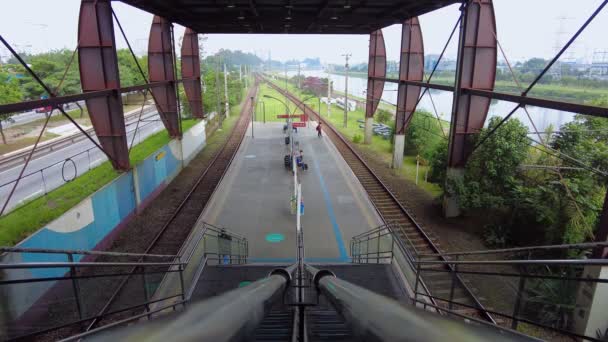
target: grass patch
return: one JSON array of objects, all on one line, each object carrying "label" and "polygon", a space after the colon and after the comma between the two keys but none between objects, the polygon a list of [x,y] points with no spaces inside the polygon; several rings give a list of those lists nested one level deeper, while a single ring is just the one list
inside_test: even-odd
[{"label": "grass patch", "polygon": [[[38,137],[26,137],[13,142],[9,142],[8,144],[0,144],[0,155],[6,154],[15,151],[34,145]],[[60,136],[52,133],[47,133],[41,138],[40,142],[46,141],[54,138]]]},{"label": "grass patch", "polygon": [[[0,219],[0,246],[12,246],[63,214],[102,187],[118,177],[120,173],[114,170],[109,162],[105,162],[72,181],[50,192],[46,195],[30,201],[15,209]],[[137,164],[170,141],[169,135],[165,129],[146,139],[132,148],[130,158],[132,165]],[[184,119],[181,125],[185,131],[200,121],[195,119]]]},{"label": "grass patch", "polygon": [[12,246],[28,236],[46,224],[57,218],[80,202],[85,198],[97,190],[117,177],[119,173],[113,169],[109,162],[105,162],[72,181],[50,192],[45,196],[33,200],[14,210],[0,219],[0,246]]}]

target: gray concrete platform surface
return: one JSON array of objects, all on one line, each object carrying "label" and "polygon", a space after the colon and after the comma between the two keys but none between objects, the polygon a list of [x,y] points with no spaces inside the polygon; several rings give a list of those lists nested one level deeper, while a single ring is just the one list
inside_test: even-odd
[{"label": "gray concrete platform surface", "polygon": [[[250,262],[280,263],[294,261],[296,257],[296,216],[292,214],[290,201],[293,195],[293,173],[284,167],[284,156],[290,152],[284,142],[283,123],[267,123],[255,122],[253,139],[251,135],[251,126],[231,166],[202,215],[200,220],[222,227],[246,237],[249,242]],[[347,262],[350,254],[349,245],[352,237],[383,224],[361,185],[328,137],[318,138],[315,131],[316,123],[310,122],[308,128],[300,128],[295,137],[310,169],[299,172],[304,206],[302,225],[304,233],[305,257],[307,262]]]}]

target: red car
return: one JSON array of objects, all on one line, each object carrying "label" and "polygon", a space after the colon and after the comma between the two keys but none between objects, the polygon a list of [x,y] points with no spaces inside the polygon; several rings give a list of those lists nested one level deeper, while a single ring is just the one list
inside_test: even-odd
[{"label": "red car", "polygon": [[48,106],[46,107],[41,107],[36,109],[35,112],[38,113],[47,113],[51,111],[52,110],[52,106]]}]

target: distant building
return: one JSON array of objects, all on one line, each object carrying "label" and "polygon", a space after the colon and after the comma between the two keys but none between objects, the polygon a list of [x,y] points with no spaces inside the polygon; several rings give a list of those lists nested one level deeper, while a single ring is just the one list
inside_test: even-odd
[{"label": "distant building", "polygon": [[592,77],[602,77],[600,78],[608,77],[608,62],[595,62],[590,65],[589,71],[589,75]]},{"label": "distant building", "polygon": [[[456,71],[456,60],[449,59],[444,56],[439,63],[437,67],[436,71]],[[425,64],[424,69],[425,67],[425,72],[431,72],[435,67],[435,66],[439,60],[439,55],[434,54],[430,54],[425,56]]]}]

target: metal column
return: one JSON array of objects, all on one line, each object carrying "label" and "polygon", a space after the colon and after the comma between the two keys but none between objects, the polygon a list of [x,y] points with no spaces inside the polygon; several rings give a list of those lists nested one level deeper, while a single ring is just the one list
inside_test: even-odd
[{"label": "metal column", "polygon": [[150,32],[148,50],[148,70],[150,83],[169,81],[162,85],[155,86],[151,90],[157,103],[156,105],[163,123],[172,138],[181,137],[175,83],[175,77],[172,53],[171,34],[171,30],[170,23],[162,17],[154,16]]},{"label": "metal column", "polygon": [[465,5],[464,19],[461,24],[461,29],[458,66],[452,113],[452,120],[449,145],[448,167],[455,168],[463,168],[473,148],[472,138],[480,131],[484,124],[487,115],[491,100],[490,98],[462,93],[462,88],[492,91],[494,87],[497,59],[497,43],[493,33],[497,31],[492,0],[474,0]]},{"label": "metal column", "polygon": [[[458,52],[458,56],[448,151],[448,178],[461,178],[464,174],[464,167],[474,148],[475,137],[483,127],[489,109],[491,98],[473,95],[462,90],[479,90],[492,91],[494,87],[497,59],[497,42],[494,36],[496,25],[492,0],[470,0],[463,3]],[[446,217],[460,216],[459,198],[448,189],[444,197],[444,213]]]},{"label": "metal column", "polygon": [[[417,16],[405,21],[402,27],[402,34],[400,58],[399,73],[399,81],[415,81],[422,82],[424,75],[424,50],[423,39],[419,22]],[[421,91],[421,87],[404,83],[399,83],[398,90],[397,109],[395,123],[395,138],[393,163],[393,167],[400,168],[403,160],[405,132],[410,122],[416,108]]]},{"label": "metal column", "polygon": [[379,104],[381,98],[385,83],[384,79],[374,79],[377,78],[384,78],[386,75],[386,50],[383,35],[381,29],[370,33],[369,57],[368,64],[368,80],[366,96],[366,112],[365,133],[364,142],[367,144],[371,143],[371,127],[373,120],[373,116]]},{"label": "metal column", "polygon": [[184,34],[181,50],[181,70],[183,86],[190,105],[192,116],[196,118],[204,118],[202,102],[201,81],[200,63],[198,39],[197,33],[192,30],[187,28]]},{"label": "metal column", "polygon": [[78,32],[78,48],[79,66],[81,85],[84,93],[103,90],[113,90],[108,96],[87,99],[86,103],[94,129],[101,145],[111,159],[114,168],[118,170],[128,170],[130,166],[122,101],[120,91],[120,83],[113,26],[111,4],[109,0],[82,0],[80,10]]}]

